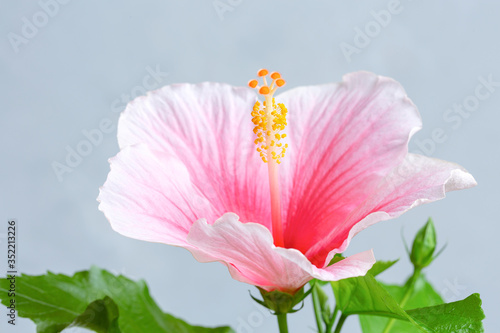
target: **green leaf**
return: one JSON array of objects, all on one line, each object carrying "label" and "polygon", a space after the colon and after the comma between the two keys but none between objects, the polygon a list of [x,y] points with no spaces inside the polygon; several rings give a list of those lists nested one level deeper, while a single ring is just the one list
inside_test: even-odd
[{"label": "green leaf", "polygon": [[430,328],[436,333],[463,332],[473,332],[475,333],[484,332],[482,321],[485,317],[483,310],[481,308],[482,303],[479,294],[473,294],[465,299],[460,301],[423,308],[415,309],[407,311],[408,315],[414,318],[417,322]]},{"label": "green leaf", "polygon": [[331,283],[334,293],[337,307],[344,315],[361,314],[368,314],[408,320],[407,316],[404,310],[400,308],[397,302],[375,279],[370,273],[362,277],[350,278],[337,281]]},{"label": "green leaf", "polygon": [[397,260],[391,261],[377,261],[368,272],[369,273],[374,277],[380,274],[392,266],[400,260],[398,258]]},{"label": "green leaf", "polygon": [[118,324],[119,311],[117,306],[112,299],[107,296],[103,299],[94,301],[95,302],[90,303],[83,313],[79,316],[71,323],[70,327],[81,327],[89,329],[99,333],[121,333]]},{"label": "green leaf", "polygon": [[[118,326],[122,333],[134,332],[222,333],[235,332],[227,327],[213,328],[215,329],[192,326],[181,320],[163,312],[151,297],[146,284],[142,280],[135,282],[123,276],[117,276],[93,266],[89,271],[76,272],[72,277],[60,274],[49,273],[39,276],[22,275],[16,278],[16,288],[15,303],[19,316],[29,318],[37,324],[37,333],[53,333],[60,332],[68,326],[83,326],[99,332],[119,332]],[[9,279],[3,278],[0,282],[0,297],[4,305],[9,305],[10,299],[7,294],[10,284]],[[93,311],[96,316],[89,320]],[[103,327],[108,327],[109,331],[103,331]]]},{"label": "green leaf", "polygon": [[[482,321],[484,315],[480,306],[480,300],[478,295],[473,295],[462,301],[411,310],[407,312],[399,306],[398,301],[369,273],[363,277],[350,278],[331,283],[334,292],[337,305],[345,316],[356,314],[378,316],[393,318],[408,322],[418,329],[414,332],[426,332],[439,333],[450,332],[473,333],[482,332]],[[385,326],[371,327],[363,327],[363,333],[372,332],[382,333]],[[413,331],[393,329],[389,332],[413,332]]]},{"label": "green leaf", "polygon": [[[416,281],[414,286],[413,291],[403,309],[412,309],[442,304],[443,300],[426,279],[424,275],[420,275]],[[388,323],[389,319],[383,317],[363,315],[359,315],[359,319],[363,332],[377,333],[382,332]],[[409,322],[400,320],[396,321],[389,332],[395,333],[398,332],[405,332],[412,333],[421,332],[421,330]],[[406,286],[394,285],[389,285],[379,282],[398,303],[401,301],[406,290]]]}]

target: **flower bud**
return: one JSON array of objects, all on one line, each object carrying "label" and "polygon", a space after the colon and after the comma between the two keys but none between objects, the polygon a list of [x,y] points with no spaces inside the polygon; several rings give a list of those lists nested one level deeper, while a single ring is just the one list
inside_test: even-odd
[{"label": "flower bud", "polygon": [[411,253],[410,258],[413,264],[417,269],[421,269],[428,266],[432,262],[434,258],[433,256],[436,248],[436,233],[433,221],[430,217],[427,222],[418,232],[414,240]]}]

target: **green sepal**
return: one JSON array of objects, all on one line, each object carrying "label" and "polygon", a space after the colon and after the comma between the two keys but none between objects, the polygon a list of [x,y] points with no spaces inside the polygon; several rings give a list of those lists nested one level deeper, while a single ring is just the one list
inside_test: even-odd
[{"label": "green sepal", "polygon": [[277,290],[269,292],[257,286],[263,299],[264,300],[260,300],[251,295],[252,299],[261,305],[271,310],[276,315],[298,312],[303,307],[303,303],[299,309],[294,309],[295,306],[301,302],[312,292],[312,288],[309,288],[307,292],[304,292],[304,288],[302,288],[294,294],[283,292]]}]

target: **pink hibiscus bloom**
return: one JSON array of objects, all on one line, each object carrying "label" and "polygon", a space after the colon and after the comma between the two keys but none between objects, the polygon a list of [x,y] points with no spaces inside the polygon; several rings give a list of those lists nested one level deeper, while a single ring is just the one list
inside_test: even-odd
[{"label": "pink hibiscus bloom", "polygon": [[[457,164],[408,153],[408,142],[413,134],[421,128],[421,119],[415,105],[409,100],[400,84],[392,79],[365,72],[356,72],[345,76],[340,83],[295,88],[273,98],[276,87],[285,84],[278,73],[271,74],[272,84],[257,87],[268,103],[261,107],[253,90],[219,83],[177,84],[161,88],[131,102],[120,118],[118,129],[119,154],[111,160],[111,171],[99,194],[100,207],[116,232],[132,238],[184,247],[200,262],[220,261],[227,266],[233,278],[271,291],[276,290],[293,293],[313,278],[331,281],[364,275],[375,261],[371,250],[351,256],[333,265],[327,266],[334,255],[345,251],[354,235],[374,223],[396,217],[416,206],[444,198],[445,192],[472,187],[477,184],[470,174]],[[249,85],[255,88],[258,84],[254,79]],[[265,70],[259,72],[259,77],[268,74]]]}]

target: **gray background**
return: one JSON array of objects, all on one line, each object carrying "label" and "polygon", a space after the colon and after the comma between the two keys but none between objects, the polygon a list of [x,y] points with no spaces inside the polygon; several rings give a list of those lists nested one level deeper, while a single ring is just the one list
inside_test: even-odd
[{"label": "gray background", "polygon": [[[253,287],[232,280],[224,267],[218,263],[199,264],[183,249],[128,239],[112,231],[95,200],[109,170],[107,159],[117,153],[116,131],[103,133],[103,140],[59,181],[53,169],[52,162],[65,163],[67,148],[74,149],[86,139],[82,131],[96,129],[104,118],[115,124],[126,99],[143,92],[143,81],[151,70],[160,70],[154,87],[179,82],[219,81],[243,86],[261,66],[282,72],[289,87],[338,81],[345,72],[367,70],[399,80],[422,114],[425,128],[415,136],[411,146],[412,150],[422,150],[417,143],[426,144],[423,153],[462,164],[476,177],[479,187],[450,194],[445,200],[417,208],[398,219],[373,226],[356,237],[349,248],[348,255],[373,248],[378,259],[402,258],[401,262],[381,277],[389,282],[402,282],[412,269],[405,257],[401,229],[409,239],[430,215],[435,219],[441,245],[448,244],[447,249],[425,273],[448,301],[462,299],[474,292],[481,292],[486,315],[486,332],[500,330],[498,277],[499,225],[499,117],[500,90],[498,86],[470,112],[451,121],[443,118],[454,104],[473,103],[480,76],[500,83],[500,49],[498,41],[500,1],[460,1],[400,0],[399,14],[394,14],[385,26],[376,25],[373,11],[387,10],[391,1],[255,1],[244,0],[198,1],[95,1],[66,1],[45,23],[40,2],[0,0],[0,128],[1,158],[0,197],[1,237],[5,237],[7,218],[17,218],[19,225],[20,268],[23,273],[42,274],[47,270],[70,274],[94,264],[136,279],[144,278],[149,282],[151,293],[163,309],[196,324],[241,326],[240,332],[277,332],[275,317],[262,315],[249,297],[248,290],[257,293]],[[311,304],[307,302],[303,310],[290,316],[291,332],[309,332],[314,325]],[[355,46],[356,29],[370,29],[370,40],[347,59],[341,50],[342,42]],[[23,26],[35,19],[40,26],[36,32],[24,31],[29,38],[15,48],[8,39],[15,35],[23,39]],[[22,318],[11,332],[34,332],[34,324]],[[344,332],[360,332],[356,318],[348,318]],[[445,132],[446,139],[431,141],[433,130]],[[6,329],[5,316],[1,309],[0,329]],[[215,5],[225,6],[226,12],[218,13]],[[2,254],[0,269],[5,272],[5,261]],[[5,253],[5,238],[1,247]]]}]

